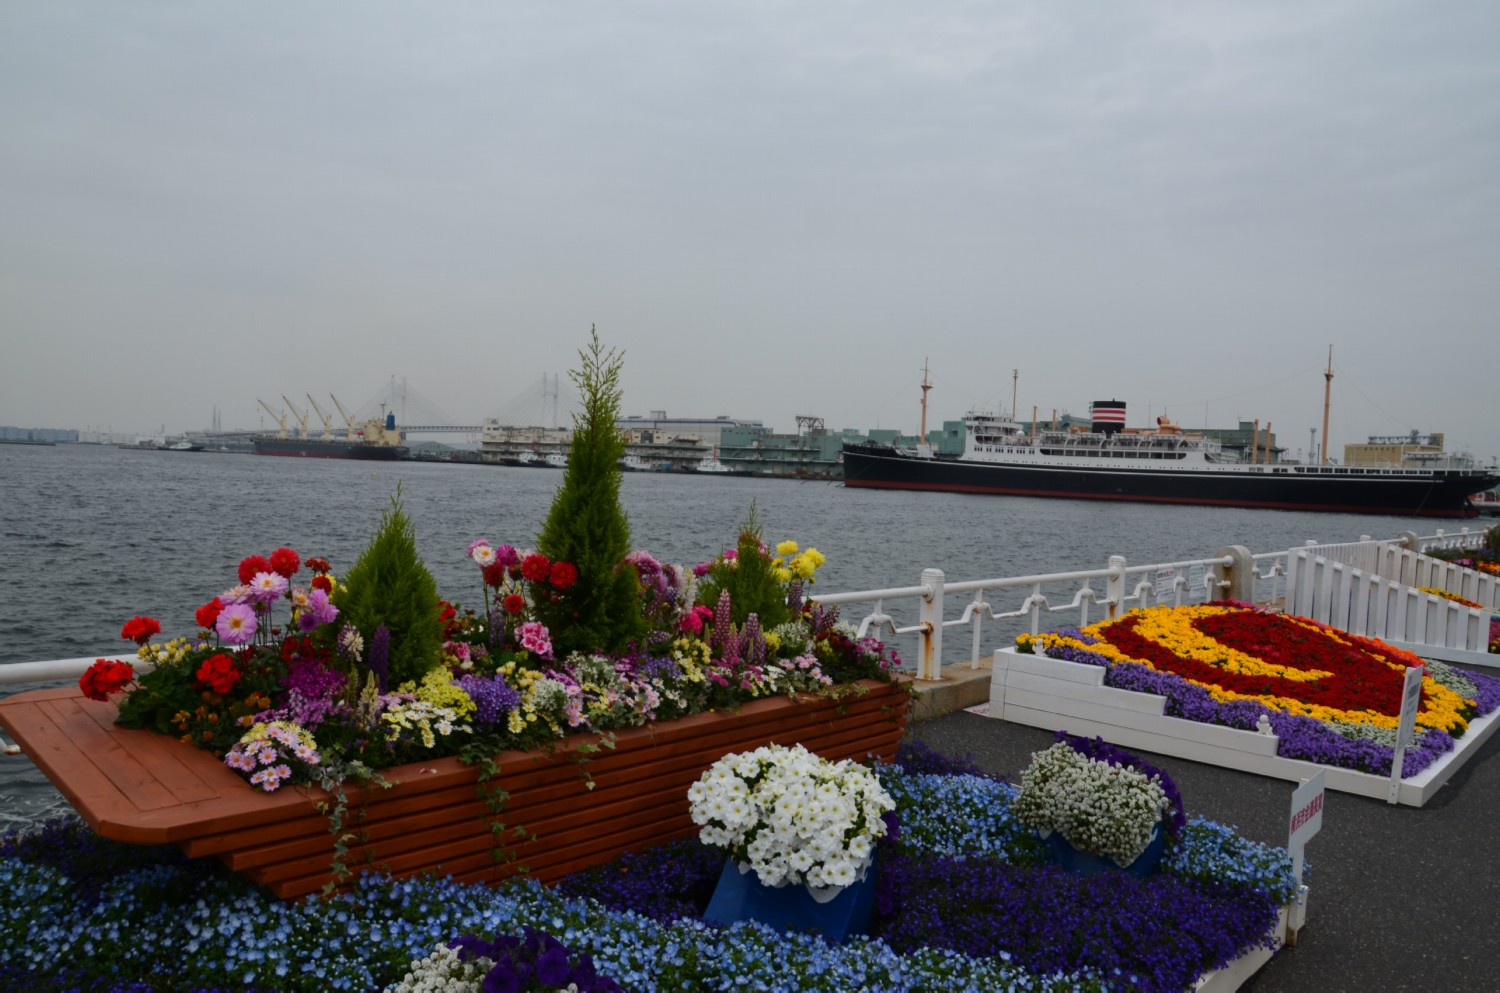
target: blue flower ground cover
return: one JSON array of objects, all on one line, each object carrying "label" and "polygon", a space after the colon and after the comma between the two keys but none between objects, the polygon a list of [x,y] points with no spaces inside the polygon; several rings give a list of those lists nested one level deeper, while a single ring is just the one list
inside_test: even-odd
[{"label": "blue flower ground cover", "polygon": [[164,991],[379,990],[400,980],[412,960],[463,934],[494,938],[533,926],[592,958],[600,973],[630,990],[1184,990],[1200,972],[1222,965],[1247,947],[1268,940],[1278,906],[1291,898],[1293,884],[1286,852],[1239,838],[1229,827],[1191,819],[1155,877],[1072,877],[1044,863],[1041,847],[1008,813],[1014,787],[976,773],[950,774],[931,757],[907,753],[905,767],[888,767],[881,776],[898,803],[899,839],[881,852],[876,934],[835,947],[812,935],[783,935],[751,922],[722,929],[697,921],[722,862],[719,854],[691,841],[628,856],[550,888],[528,881],[496,889],[425,878],[397,880],[367,874],[349,893],[292,904],[275,901],[215,865],[187,862],[172,849],[144,849],[102,841],[75,820],[0,839],[0,988],[45,993],[160,993]]}]

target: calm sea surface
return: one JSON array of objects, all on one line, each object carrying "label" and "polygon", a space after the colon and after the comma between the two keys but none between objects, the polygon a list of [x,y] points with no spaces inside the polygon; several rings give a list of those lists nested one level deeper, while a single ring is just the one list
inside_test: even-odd
[{"label": "calm sea surface", "polygon": [[[463,552],[473,537],[531,546],[563,476],[557,470],[420,463],[390,464],[126,450],[85,445],[34,446],[0,445],[0,664],[126,653],[119,626],[136,613],[157,617],[168,636],[192,633],[194,609],[233,583],[239,559],[284,545],[329,559],[336,573],[346,572],[364,548],[398,486],[422,555],[444,597],[466,603],[480,597],[477,571]],[[626,474],[621,493],[636,545],[664,560],[694,564],[729,546],[753,501],[769,542],[793,538],[827,554],[816,588],[823,593],[916,585],[923,568],[940,567],[950,581],[1101,568],[1112,553],[1141,564],[1210,557],[1226,544],[1242,544],[1259,554],[1317,541],[1434,533],[1440,523],[1422,519],[853,490],[827,483],[684,475]],[[0,757],[0,822],[35,821],[66,806],[26,757]],[[0,685],[0,696],[32,688]]]}]

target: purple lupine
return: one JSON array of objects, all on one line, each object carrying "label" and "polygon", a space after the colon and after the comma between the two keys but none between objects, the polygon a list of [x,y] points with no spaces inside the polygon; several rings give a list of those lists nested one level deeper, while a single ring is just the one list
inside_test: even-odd
[{"label": "purple lupine", "polygon": [[376,676],[379,689],[382,693],[388,691],[389,674],[390,632],[382,622],[377,627],[371,640],[368,662],[368,668]]},{"label": "purple lupine", "polygon": [[714,648],[726,653],[730,650],[733,638],[731,596],[728,590],[721,590],[714,616],[714,627],[710,643]]},{"label": "purple lupine", "polygon": [[750,613],[747,618],[743,627],[741,639],[743,647],[742,654],[750,665],[759,667],[764,664],[768,648],[766,640],[761,631],[759,618],[757,613]]}]

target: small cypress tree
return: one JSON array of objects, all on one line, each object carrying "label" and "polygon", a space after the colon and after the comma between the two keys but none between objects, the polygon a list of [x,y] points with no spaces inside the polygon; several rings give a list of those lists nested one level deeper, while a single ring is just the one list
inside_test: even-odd
[{"label": "small cypress tree", "polygon": [[582,398],[582,409],[575,414],[571,448],[563,483],[556,494],[538,539],[538,550],[554,561],[566,561],[577,567],[579,575],[573,586],[535,604],[535,614],[549,628],[556,656],[563,659],[572,652],[619,651],[645,634],[638,575],[624,559],[631,549],[630,525],[619,501],[625,441],[617,425],[622,395],[619,380],[623,356],[615,349],[604,351],[595,328],[591,328],[591,344],[579,352],[581,368],[568,372]]},{"label": "small cypress tree", "polygon": [[407,681],[418,680],[437,662],[443,639],[436,582],[417,554],[413,525],[401,506],[399,487],[374,537],[344,579],[344,587],[336,601],[346,622],[354,625],[363,634],[366,644],[373,646],[379,627],[383,625],[389,634],[388,685],[393,687]]}]

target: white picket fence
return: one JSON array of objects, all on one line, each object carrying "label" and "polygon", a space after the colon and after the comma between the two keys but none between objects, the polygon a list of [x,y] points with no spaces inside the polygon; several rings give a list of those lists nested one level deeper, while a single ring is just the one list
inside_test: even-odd
[{"label": "white picket fence", "polygon": [[[1288,561],[1286,610],[1358,635],[1373,637],[1426,658],[1500,668],[1500,657],[1487,652],[1491,612],[1500,610],[1500,584],[1495,578],[1423,555],[1421,549],[1476,547],[1484,535],[1465,531],[1456,537],[1442,533],[1424,540],[1408,533],[1400,539],[1328,545],[1311,545],[1291,551]],[[1442,589],[1483,605],[1479,610],[1423,591],[1419,587]]]}]

